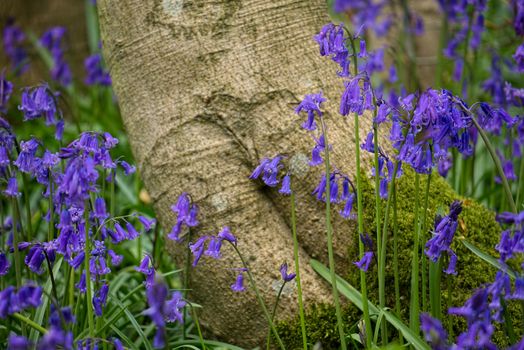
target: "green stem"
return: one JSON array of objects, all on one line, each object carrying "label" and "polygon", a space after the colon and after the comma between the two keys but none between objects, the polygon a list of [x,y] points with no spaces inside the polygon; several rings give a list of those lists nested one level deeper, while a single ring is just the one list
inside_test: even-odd
[{"label": "green stem", "polygon": [[419,256],[418,252],[419,248],[419,241],[420,219],[419,221],[420,203],[419,195],[420,189],[420,174],[415,172],[415,212],[414,233],[413,242],[412,265],[411,284],[410,307],[410,329],[417,334],[419,334],[419,311],[420,307],[419,298]]},{"label": "green stem", "polygon": [[[48,236],[48,240],[51,241],[54,239],[54,214],[53,193],[53,184],[51,179],[50,177],[50,181],[49,186],[50,186],[49,203],[49,208],[50,214],[49,221]],[[48,175],[51,176],[51,174]]]},{"label": "green stem", "polygon": [[[354,113],[354,129],[355,137],[354,141],[355,147],[357,195],[357,213],[359,250],[359,255],[361,259],[364,252],[364,246],[360,237],[363,233],[363,218],[362,195],[362,181],[360,163],[360,145],[359,122],[359,117],[358,113]],[[366,348],[371,348],[372,342],[372,334],[371,323],[369,313],[369,307],[367,302],[363,302],[363,312],[365,327]],[[360,270],[361,293],[363,300],[367,300],[367,290],[366,275],[364,271]],[[353,60],[354,76],[358,75],[358,66],[355,43],[353,37],[349,36],[353,54],[352,56]],[[325,183],[329,184],[329,180]],[[329,189],[325,190],[329,193]],[[327,155],[330,152],[326,152]]]},{"label": "green stem", "polygon": [[23,190],[24,201],[26,213],[27,221],[27,240],[31,242],[33,238],[32,233],[33,235],[32,224],[32,216],[30,206],[29,190],[27,178],[26,174],[22,174]]},{"label": "green stem", "polygon": [[84,257],[86,280],[86,303],[88,322],[89,332],[89,336],[93,337],[95,333],[94,321],[92,303],[91,277],[89,266],[90,257],[91,249],[90,251],[89,222],[89,205],[86,200],[85,209],[85,240],[84,249],[85,259]]},{"label": "green stem", "polygon": [[[189,287],[189,277],[191,266],[191,251],[189,247],[189,243],[188,243],[185,262],[184,278],[183,287],[183,297],[187,300],[188,291]],[[183,331],[182,338],[186,340],[186,328],[187,312],[185,308],[184,307],[183,318],[184,322],[183,323]],[[191,240],[191,230],[189,227],[188,238],[188,242],[192,241]]]},{"label": "green stem", "polygon": [[194,321],[196,326],[199,338],[200,344],[203,350],[206,350],[206,348],[202,332],[198,319],[196,311],[192,304],[189,304],[192,312],[193,318]]},{"label": "green stem", "polygon": [[22,322],[41,333],[41,334],[45,334],[49,331],[43,327],[39,325],[35,322],[19,313],[15,313],[11,315],[14,318]]},{"label": "green stem", "polygon": [[524,189],[523,186],[524,182],[524,159],[521,158],[519,176],[518,185],[517,189],[516,206],[518,208],[520,208],[522,203],[521,204],[522,193]]},{"label": "green stem", "polygon": [[307,338],[303,300],[301,284],[300,268],[299,259],[299,249],[297,233],[296,224],[295,192],[292,190],[290,195],[291,207],[291,222],[293,238],[294,246],[294,252],[295,268],[297,289],[299,310],[300,322],[302,335],[303,345],[303,349],[306,350],[308,349],[307,344]]},{"label": "green stem", "polygon": [[[383,232],[384,238],[381,234],[381,209],[380,186],[379,163],[378,131],[378,125],[373,122],[374,142],[374,151],[375,173],[375,205],[376,235],[378,259],[379,263],[378,272],[379,303],[381,309],[385,308],[385,266],[381,264],[385,258],[383,260],[383,255],[385,255],[385,247],[384,243],[385,231]],[[385,345],[388,339],[387,322],[383,317],[380,326],[383,346]],[[374,114],[375,118],[377,111],[375,107]]]},{"label": "green stem", "polygon": [[[330,276],[337,320],[337,323],[342,350],[346,350],[347,346],[345,336],[344,327],[340,303],[340,299],[338,293],[333,247],[333,230],[331,222],[331,211],[330,188],[330,179],[331,173],[330,168],[329,151],[327,146],[324,156],[325,169],[326,185],[325,191],[326,205],[325,217],[326,219],[327,246],[328,250],[328,256],[330,272]],[[324,136],[325,144],[329,146],[327,131],[323,120],[321,120],[322,132]]]},{"label": "green stem", "polygon": [[429,261],[429,279],[430,301],[430,309],[432,317],[442,320],[441,303],[441,268],[440,261],[435,262]]},{"label": "green stem", "polygon": [[285,350],[285,347],[279,335],[273,322],[258,288],[256,285],[254,278],[243,256],[240,252],[237,247],[234,243],[230,242],[230,243],[236,252],[242,262],[243,266],[246,270],[250,284],[256,296],[262,310],[277,341],[281,349]]},{"label": "green stem", "polygon": [[[393,234],[394,248],[393,261],[394,275],[395,297],[395,308],[398,318],[401,319],[400,291],[399,281],[400,279],[399,275],[398,256],[398,240],[397,236],[398,232],[398,227],[397,204],[397,190],[395,182],[397,182],[393,178],[393,184],[395,184],[392,191],[393,199]],[[399,343],[402,344],[403,340],[402,332],[399,332]],[[398,168],[398,161],[396,166]]]},{"label": "green stem", "polygon": [[[428,208],[429,196],[432,173],[429,173],[427,177],[425,192],[423,212],[422,215],[422,221],[421,226],[422,228],[419,234],[420,239],[424,242],[426,241],[426,234],[427,230],[426,225],[426,220]],[[422,262],[421,266],[422,270],[421,272],[422,278],[422,305],[423,311],[428,311],[427,298],[427,261],[426,257],[423,253],[421,257]]]},{"label": "green stem", "polygon": [[502,183],[510,208],[513,213],[517,213],[517,208],[513,198],[512,192],[507,179],[505,175],[499,158],[495,151],[495,150],[488,137],[482,128],[478,123],[473,114],[470,112],[471,119],[478,131],[494,163],[498,173],[501,179]]},{"label": "green stem", "polygon": [[14,260],[15,270],[16,282],[17,288],[20,288],[22,280],[21,275],[21,263],[19,249],[18,244],[19,246],[18,224],[19,218],[17,208],[17,201],[15,196],[12,200],[13,204],[13,242]]},{"label": "green stem", "polygon": [[[272,321],[274,321],[274,318],[276,314],[277,309],[280,299],[282,292],[286,284],[286,280],[285,282],[284,280],[280,288],[272,311],[271,316]],[[267,347],[266,345],[267,350],[271,349],[270,348],[271,338],[271,329],[268,329],[267,340]]]}]

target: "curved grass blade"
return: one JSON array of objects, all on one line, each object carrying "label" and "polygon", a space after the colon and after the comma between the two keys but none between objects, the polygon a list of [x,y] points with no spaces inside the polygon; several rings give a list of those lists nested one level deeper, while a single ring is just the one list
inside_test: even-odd
[{"label": "curved grass blade", "polygon": [[[51,295],[52,284],[50,276],[45,284],[43,288],[42,304],[37,310],[33,319],[36,324],[43,326],[43,320],[45,315],[48,308],[48,305],[50,301],[49,295]],[[34,329],[31,329],[29,339],[32,343],[36,343],[40,335],[40,333]],[[57,276],[63,260],[61,256],[55,263],[53,270],[53,275]]]},{"label": "curved grass blade", "polygon": [[[146,337],[142,329],[137,321],[133,315],[126,306],[121,303],[113,294],[111,300],[118,305],[121,309],[123,309],[126,316],[137,333],[142,340],[143,338],[144,345],[147,350],[153,350],[152,346],[149,341]],[[111,328],[113,329],[112,325]]]},{"label": "curved grass blade", "polygon": [[499,270],[506,272],[514,281],[516,278],[516,274],[514,270],[507,266],[503,266],[496,258],[485,252],[480,249],[470,242],[465,239],[460,239],[461,241],[467,248],[481,259]]},{"label": "curved grass blade", "polygon": [[[413,347],[418,350],[429,350],[430,348],[425,342],[397,317],[388,311],[383,309],[382,311],[371,302],[367,301],[370,312],[377,315],[383,312],[386,319],[392,326],[396,328]],[[353,287],[346,281],[337,275],[337,285],[342,295],[346,297],[360,309],[362,310],[364,304],[360,292]],[[318,274],[329,282],[330,278],[329,269],[320,262],[313,259],[309,261],[312,267]]]},{"label": "curved grass blade", "polygon": [[126,344],[130,349],[134,349],[138,350],[138,349],[132,341],[122,332],[121,332],[119,328],[112,324],[110,326],[113,331],[119,336],[120,340],[121,340],[126,343]]}]

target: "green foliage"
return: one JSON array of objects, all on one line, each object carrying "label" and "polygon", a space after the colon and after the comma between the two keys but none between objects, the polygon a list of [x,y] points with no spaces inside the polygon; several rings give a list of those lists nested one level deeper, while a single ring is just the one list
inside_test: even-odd
[{"label": "green foliage", "polygon": [[[434,173],[430,189],[427,218],[428,233],[421,240],[421,255],[423,254],[424,244],[428,240],[436,213],[445,214],[454,198],[463,200],[463,211],[459,217],[459,227],[452,247],[458,254],[457,275],[443,277],[441,286],[442,294],[442,309],[446,311],[448,307],[462,305],[469,297],[474,289],[485,283],[492,281],[496,272],[495,268],[487,264],[461,244],[458,239],[463,236],[487,253],[496,256],[494,248],[500,237],[501,230],[495,219],[495,213],[473,200],[459,197],[444,179]],[[398,181],[397,209],[398,213],[398,248],[401,300],[401,318],[407,323],[408,316],[410,281],[410,271],[412,252],[414,220],[414,172],[406,168],[404,175]],[[338,345],[334,308],[327,305],[312,305],[306,313],[308,337],[311,344],[322,343],[323,349],[336,349]],[[386,305],[393,307],[395,302],[393,270],[393,241],[392,237],[393,217],[391,210],[389,223],[386,265]],[[375,201],[372,180],[366,179],[363,183],[363,194],[365,225],[365,232],[375,237]],[[285,322],[281,322],[278,327],[284,342],[291,349],[300,347],[301,342],[300,330],[297,319]],[[347,305],[344,311],[348,334],[357,333],[356,327],[361,317],[360,311],[353,305]],[[367,272],[368,292],[369,299],[374,302],[378,301],[377,265],[376,264]],[[465,325],[461,318],[445,316],[443,324],[447,327],[452,321],[455,336]],[[348,282],[354,286],[359,286],[359,275],[357,267],[351,266],[345,275]],[[354,244],[348,249],[349,261],[358,261],[358,245]],[[425,188],[426,179],[422,176],[420,188]],[[495,336],[496,341],[501,342],[503,338],[500,334]],[[385,211],[385,201],[383,201],[383,214]],[[446,280],[449,281],[449,290]]]}]

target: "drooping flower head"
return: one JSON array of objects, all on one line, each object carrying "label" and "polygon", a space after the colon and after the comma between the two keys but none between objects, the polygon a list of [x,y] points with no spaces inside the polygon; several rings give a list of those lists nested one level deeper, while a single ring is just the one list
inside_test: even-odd
[{"label": "drooping flower head", "polygon": [[199,209],[197,205],[191,202],[191,199],[187,192],[183,192],[179,197],[176,204],[171,207],[172,211],[177,214],[177,223],[173,226],[172,230],[167,237],[178,242],[182,240],[181,233],[184,225],[190,228],[198,226],[199,222],[198,223],[197,217]]},{"label": "drooping flower head", "polygon": [[462,210],[462,202],[455,200],[450,206],[449,214],[443,218],[437,217],[435,223],[435,227],[432,238],[426,243],[425,253],[433,262],[437,262],[443,252],[447,252],[449,257],[449,264],[445,272],[449,274],[456,274],[455,268],[457,257],[451,248],[451,244],[458,225],[458,217]]},{"label": "drooping flower head", "polygon": [[298,116],[303,111],[307,113],[307,119],[302,125],[303,128],[307,130],[312,131],[316,129],[317,125],[315,117],[322,118],[321,104],[327,100],[322,96],[322,92],[320,92],[316,94],[310,94],[306,95],[299,105],[295,108],[295,112]]},{"label": "drooping flower head", "polygon": [[3,45],[4,51],[9,58],[12,71],[17,75],[24,73],[29,67],[28,57],[26,49],[23,47],[26,37],[22,30],[14,24],[14,22],[11,18],[6,25],[3,30]]},{"label": "drooping flower head", "polygon": [[102,56],[98,53],[92,55],[88,57],[84,60],[84,67],[86,71],[86,76],[85,80],[86,85],[92,85],[111,86],[111,78],[108,72],[104,68],[102,62]]}]

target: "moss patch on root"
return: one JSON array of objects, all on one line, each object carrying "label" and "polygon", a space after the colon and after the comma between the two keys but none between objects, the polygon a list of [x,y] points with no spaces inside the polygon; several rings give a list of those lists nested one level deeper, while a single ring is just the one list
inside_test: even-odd
[{"label": "moss patch on root", "polygon": [[[465,247],[457,238],[464,237],[485,251],[496,256],[494,248],[499,241],[501,229],[495,220],[495,213],[473,200],[459,197],[446,181],[436,174],[432,174],[425,227],[432,230],[436,213],[446,214],[453,200],[458,199],[463,200],[463,210],[459,217],[459,225],[451,248],[458,254],[457,275],[449,277],[450,285],[443,281],[441,285],[442,310],[445,315],[448,307],[462,305],[476,288],[493,280],[496,270],[482,261]],[[398,245],[399,280],[401,300],[401,317],[407,324],[409,315],[409,298],[414,225],[415,193],[415,173],[407,169],[403,176],[397,181]],[[322,343],[322,349],[337,349],[339,345],[334,307],[327,305],[312,305],[306,312],[306,327],[310,344]],[[364,179],[363,184],[364,228],[376,241],[375,201],[374,188],[371,179]],[[391,209],[389,223],[389,233],[387,242],[386,303],[389,307],[394,308],[395,300],[393,269],[393,217]],[[298,317],[294,320],[278,323],[278,330],[284,342],[289,349],[301,348],[302,344],[300,327]],[[362,313],[354,306],[349,304],[345,307],[344,316],[348,334],[359,332],[357,327]],[[378,303],[377,267],[375,263],[367,274],[368,296],[373,302]],[[444,323],[446,327],[451,321],[454,337],[464,328],[465,324],[462,318],[444,315]],[[352,267],[344,277],[359,290],[359,274],[356,267]],[[348,251],[350,261],[358,260],[358,245],[354,244]],[[420,186],[421,206],[428,176],[421,176]],[[423,252],[425,243],[431,234],[427,233],[420,241],[419,257]],[[499,331],[494,338],[497,343],[505,345],[506,338]],[[382,213],[385,213],[385,199],[382,203]],[[524,324],[516,325],[516,329],[522,329]],[[429,305],[429,289],[427,299]]]}]

